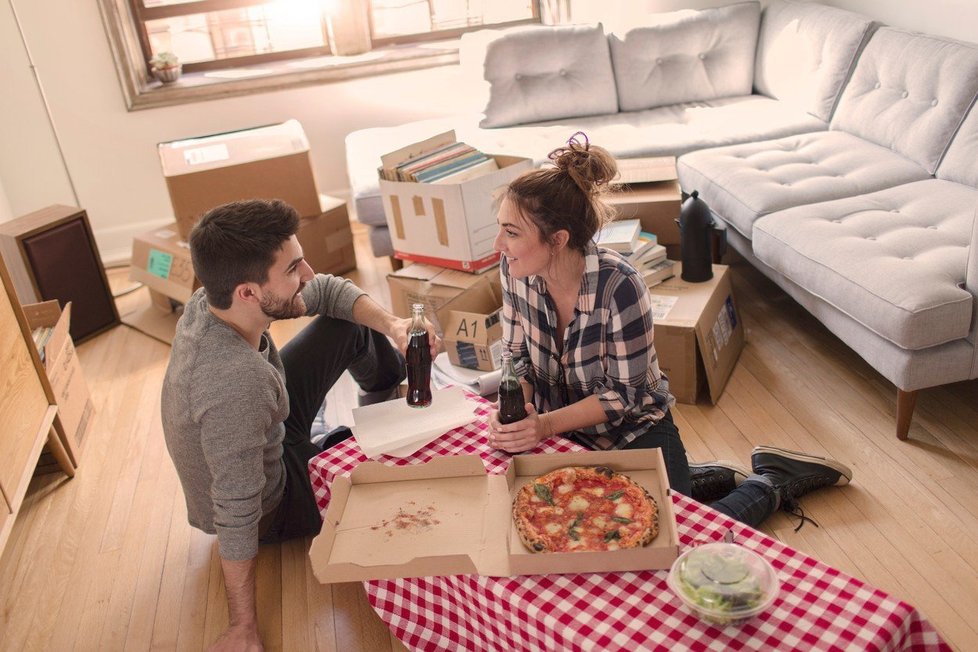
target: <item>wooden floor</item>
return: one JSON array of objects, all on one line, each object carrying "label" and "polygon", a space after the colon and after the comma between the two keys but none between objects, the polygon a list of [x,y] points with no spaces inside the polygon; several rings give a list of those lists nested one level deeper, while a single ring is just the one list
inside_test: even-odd
[{"label": "wooden floor", "polygon": [[[895,389],[770,282],[744,262],[734,262],[735,291],[748,333],[748,344],[719,404],[678,405],[674,413],[692,459],[725,458],[748,464],[751,447],[763,443],[828,454],[848,464],[855,472],[852,486],[826,490],[804,498],[805,512],[819,522],[794,532],[795,521],[779,514],[766,524],[768,534],[918,606],[958,650],[978,650],[978,424],[978,381],[921,391],[908,442],[895,439]],[[72,481],[56,474],[35,477],[0,562],[0,650],[200,650],[226,627],[227,611],[214,538],[188,527],[182,493],[164,445],[159,417],[159,395],[169,347],[122,325],[79,346],[79,356],[98,411],[95,426],[85,440],[80,470]],[[261,549],[258,572],[260,624],[267,650],[383,651],[403,649],[370,609],[360,585],[320,586],[312,576],[307,558],[308,540]],[[350,276],[382,302],[389,301],[384,277],[390,262],[368,255],[365,232],[355,228],[359,270]],[[330,423],[348,422],[353,401],[353,383],[346,377],[331,395],[327,417]],[[148,301],[143,288],[119,298],[121,307]],[[127,287],[125,269],[110,273],[117,292]],[[295,325],[275,329],[276,340],[288,339]]]}]

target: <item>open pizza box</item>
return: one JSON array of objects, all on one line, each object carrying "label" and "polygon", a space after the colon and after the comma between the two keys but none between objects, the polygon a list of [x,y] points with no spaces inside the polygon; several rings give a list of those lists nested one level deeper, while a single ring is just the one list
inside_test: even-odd
[{"label": "open pizza box", "polygon": [[[336,478],[331,486],[331,498],[321,533],[314,539],[309,553],[315,576],[323,583],[440,575],[475,574],[489,576],[668,569],[679,554],[678,534],[661,453],[658,449],[641,450],[528,455],[513,456],[507,474],[489,475],[478,455],[436,458],[423,465],[387,466],[377,462],[363,462],[349,476]],[[573,465],[604,465],[626,474],[649,491],[659,508],[659,534],[647,547],[613,551],[533,554],[523,545],[513,525],[511,502],[521,486],[552,470]]]}]

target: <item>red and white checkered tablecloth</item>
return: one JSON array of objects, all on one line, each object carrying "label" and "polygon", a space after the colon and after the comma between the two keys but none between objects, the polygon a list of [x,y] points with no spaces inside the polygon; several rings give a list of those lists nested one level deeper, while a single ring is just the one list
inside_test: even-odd
[{"label": "red and white checkered tablecloth", "polygon": [[[592,573],[497,578],[463,575],[368,581],[364,583],[370,604],[395,635],[410,650],[546,651],[565,650],[866,650],[950,650],[934,629],[915,608],[678,493],[673,496],[681,547],[722,540],[729,528],[738,543],[762,555],[775,567],[782,584],[781,595],[769,610],[741,625],[720,628],[704,623],[686,609],[666,586],[667,571]],[[481,455],[489,473],[504,473],[511,456],[489,448],[486,435],[488,403],[479,396],[468,396],[480,404],[475,423],[452,430],[406,459],[382,457],[381,461],[393,465],[419,464],[444,455]],[[329,500],[329,483],[367,459],[352,438],[310,461],[310,476],[320,510],[324,514]],[[581,451],[581,447],[567,440],[556,438],[541,445],[534,453]]]}]

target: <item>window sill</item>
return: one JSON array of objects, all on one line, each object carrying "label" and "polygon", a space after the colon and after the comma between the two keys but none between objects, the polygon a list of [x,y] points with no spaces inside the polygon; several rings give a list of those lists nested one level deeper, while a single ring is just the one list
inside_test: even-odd
[{"label": "window sill", "polygon": [[233,69],[183,74],[175,83],[163,84],[155,80],[135,81],[127,90],[127,104],[130,111],[163,107],[346,80],[369,76],[414,70],[458,63],[458,40],[453,40],[377,48],[364,54],[352,56],[323,56],[305,59],[297,59]]}]

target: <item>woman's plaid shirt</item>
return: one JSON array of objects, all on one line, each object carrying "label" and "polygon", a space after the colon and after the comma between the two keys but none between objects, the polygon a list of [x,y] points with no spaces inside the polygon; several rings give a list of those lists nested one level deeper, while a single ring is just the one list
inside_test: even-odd
[{"label": "woman's plaid shirt", "polygon": [[618,253],[596,247],[592,242],[585,254],[585,269],[574,317],[563,334],[562,356],[557,354],[556,311],[543,279],[537,275],[522,279],[510,278],[506,259],[501,260],[503,344],[511,350],[519,373],[534,386],[534,405],[540,413],[572,404],[591,395],[598,395],[609,421],[566,435],[591,448],[620,449],[661,419],[674,402],[666,378],[660,371],[653,342],[653,325],[648,291],[640,275]]}]

